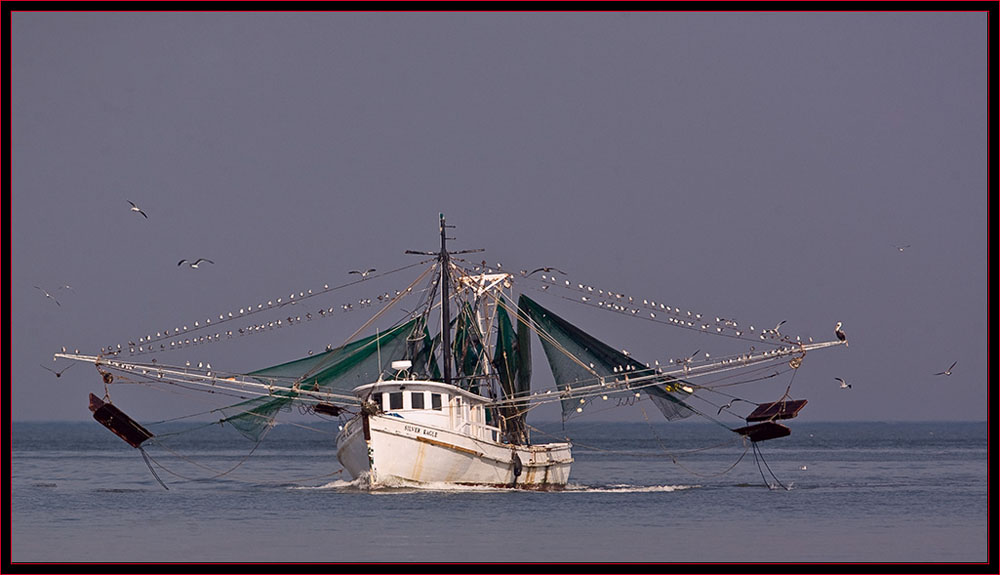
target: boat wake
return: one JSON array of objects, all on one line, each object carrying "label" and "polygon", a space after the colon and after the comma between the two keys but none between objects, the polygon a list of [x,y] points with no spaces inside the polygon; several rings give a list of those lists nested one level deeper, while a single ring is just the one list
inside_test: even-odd
[{"label": "boat wake", "polygon": [[352,481],[336,480],[322,485],[312,486],[295,486],[290,489],[351,491],[361,491],[376,494],[394,494],[420,492],[455,492],[512,493],[665,493],[700,488],[702,485],[653,485],[649,486],[624,484],[596,485],[567,484],[565,488],[560,490],[546,491],[527,490],[514,487],[506,487],[459,485],[443,482],[421,483],[397,480],[388,485],[382,485],[376,488],[370,488],[366,477],[362,477]]},{"label": "boat wake", "polygon": [[568,484],[564,492],[577,493],[645,493],[668,492],[680,491],[702,487],[699,485],[659,485],[647,486],[623,484],[603,485],[588,485]]}]

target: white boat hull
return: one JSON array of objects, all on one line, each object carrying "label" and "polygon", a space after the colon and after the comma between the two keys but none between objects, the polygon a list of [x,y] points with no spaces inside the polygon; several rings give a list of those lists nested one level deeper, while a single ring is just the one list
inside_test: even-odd
[{"label": "white boat hull", "polygon": [[353,479],[365,477],[369,488],[400,486],[408,483],[506,487],[540,490],[560,490],[567,484],[572,460],[570,443],[554,443],[535,445],[511,445],[477,438],[391,415],[359,415],[347,423],[337,441],[338,459]]}]

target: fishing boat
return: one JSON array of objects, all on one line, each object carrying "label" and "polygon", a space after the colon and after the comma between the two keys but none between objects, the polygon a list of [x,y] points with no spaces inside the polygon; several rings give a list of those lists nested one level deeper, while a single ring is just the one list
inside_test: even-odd
[{"label": "fishing boat", "polygon": [[[91,394],[90,408],[96,420],[140,451],[158,437],[111,402],[110,388],[121,383],[161,386],[241,397],[242,401],[216,409],[217,420],[258,443],[276,423],[278,415],[296,404],[311,416],[341,421],[335,442],[336,458],[355,483],[373,489],[441,484],[557,491],[568,486],[573,457],[570,439],[535,443],[526,415],[537,406],[557,402],[563,421],[585,414],[596,404],[627,405],[647,399],[667,420],[719,416],[739,399],[752,408],[731,431],[749,445],[789,435],[790,429],[777,421],[795,417],[807,402],[784,394],[761,403],[732,394],[734,372],[750,371],[746,382],[770,378],[762,373],[798,370],[808,352],[847,344],[845,337],[818,342],[783,335],[778,328],[761,331],[721,317],[710,318],[675,307],[564,279],[562,271],[548,266],[515,274],[468,262],[459,256],[484,250],[449,251],[446,221],[439,215],[440,249],[405,253],[424,257],[422,273],[405,288],[378,294],[379,309],[341,346],[254,371],[220,371],[207,363],[175,365],[143,357],[268,331],[351,310],[353,305],[309,308],[311,298],[336,293],[338,288],[304,291],[201,322],[130,341],[128,347],[108,346],[95,355],[60,352],[55,357],[94,364],[106,389],[103,399]],[[604,312],[753,344],[745,351],[713,359],[696,354],[650,365],[580,329],[526,293],[515,294],[514,283],[522,280],[546,295],[563,289],[561,298]],[[556,385],[545,390],[532,385],[532,341],[539,340]],[[303,315],[286,315],[289,304],[312,310]],[[418,305],[403,309],[399,302],[415,299]],[[354,284],[367,281],[371,268]],[[358,307],[372,307],[371,297]]]}]

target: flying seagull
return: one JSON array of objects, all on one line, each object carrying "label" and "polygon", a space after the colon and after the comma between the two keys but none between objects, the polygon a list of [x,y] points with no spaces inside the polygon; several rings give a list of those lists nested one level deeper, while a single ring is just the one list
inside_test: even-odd
[{"label": "flying seagull", "polygon": [[180,266],[186,262],[187,262],[189,267],[196,269],[198,268],[200,263],[204,261],[210,263],[214,264],[214,262],[205,258],[200,258],[193,262],[190,262],[185,259],[180,260],[177,265]]},{"label": "flying seagull", "polygon": [[911,247],[910,244],[906,244],[908,245],[897,245],[893,246],[900,252],[904,252],[903,251],[908,248]]},{"label": "flying seagull", "polygon": [[70,368],[76,364],[71,363],[66,367],[59,371],[56,371],[49,368],[44,365],[40,364],[40,366],[49,371],[54,373],[57,378],[61,377],[62,373],[69,369]]},{"label": "flying seagull", "polygon": [[719,414],[721,414],[724,409],[728,409],[731,408],[732,404],[737,401],[745,401],[738,398],[734,398],[726,404],[720,407],[718,413]]},{"label": "flying seagull", "polygon": [[347,273],[351,274],[355,274],[360,275],[364,279],[368,277],[372,273],[376,271],[373,267],[364,271],[352,270]]},{"label": "flying seagull", "polygon": [[32,286],[40,290],[45,296],[46,297],[52,299],[57,305],[61,307],[61,305],[56,298],[55,298],[45,290],[42,288],[38,286]]},{"label": "flying seagull", "polygon": [[525,277],[529,276],[540,271],[542,271],[550,273],[554,271],[566,276],[566,273],[556,268],[552,267],[541,267],[536,269],[529,273],[525,273]]},{"label": "flying seagull", "polygon": [[958,362],[956,360],[946,371],[934,374],[935,375],[944,375],[949,376],[952,374],[951,371],[955,366]]},{"label": "flying seagull", "polygon": [[838,322],[835,327],[835,334],[838,339],[845,342],[845,346],[849,346],[849,343],[847,341],[846,334],[841,330],[842,322]]},{"label": "flying seagull", "polygon": [[843,389],[848,389],[852,388],[852,385],[847,383],[842,379],[838,377],[834,378],[840,382],[840,388]]},{"label": "flying seagull", "polygon": [[143,217],[148,219],[148,216],[137,206],[132,201],[128,200],[127,199],[128,202],[131,206],[131,211],[137,212],[143,216]]}]

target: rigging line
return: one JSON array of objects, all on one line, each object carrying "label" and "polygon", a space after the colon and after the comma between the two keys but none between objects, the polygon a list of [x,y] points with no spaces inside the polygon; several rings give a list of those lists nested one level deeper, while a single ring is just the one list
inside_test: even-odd
[{"label": "rigging line", "polygon": [[708,334],[720,337],[725,337],[742,341],[761,343],[775,346],[793,342],[780,340],[774,341],[767,339],[752,338],[705,329],[702,329],[699,324],[690,326],[679,323],[675,323],[637,314],[629,313],[627,309],[615,309],[611,306],[605,305],[596,305],[581,301],[578,299],[560,295],[556,295],[556,297],[581,305],[603,311],[612,312],[622,316],[638,318],[643,320],[662,325],[673,327],[677,327],[695,332]]},{"label": "rigging line", "polygon": [[[203,479],[216,479],[232,472],[245,463],[256,450],[262,442],[267,433],[266,431],[256,442],[252,449],[238,462],[230,469],[220,472],[184,456],[173,450],[159,441],[155,441],[156,437],[151,438],[156,444],[176,457],[198,467],[217,474]],[[199,479],[183,476],[167,468],[151,456],[147,456],[158,466],[165,471],[179,478],[190,481],[198,481]]]},{"label": "rigging line", "polygon": [[[717,473],[711,474],[704,474],[696,472],[681,463],[677,458],[682,453],[674,453],[666,447],[653,426],[644,408],[640,407],[642,413],[646,422],[649,427],[654,438],[660,446],[661,449],[670,457],[672,462],[694,476],[708,478],[721,476],[731,471],[743,458],[747,452],[746,448],[736,461],[727,468]],[[724,442],[713,446],[709,446],[686,452],[684,454],[700,452],[724,446],[732,442]]]},{"label": "rigging line", "polygon": [[[276,309],[313,297],[334,292],[347,287],[355,285],[364,281],[370,281],[370,278],[364,278],[320,291],[302,296],[299,299],[265,307],[260,307],[256,309],[248,308],[247,313],[221,319],[213,323],[209,323],[183,331],[183,333],[190,333],[210,328],[211,327],[267,310]],[[410,264],[372,276],[374,278],[387,276],[399,272],[418,266],[426,264],[428,260]],[[142,338],[144,344],[148,344],[165,340],[181,335],[179,332],[172,335],[168,332],[162,336],[153,338]],[[137,352],[141,354],[151,353],[151,350]]]},{"label": "rigging line", "polygon": [[138,448],[141,453],[144,460],[151,473],[154,477],[166,491],[170,489],[166,485],[160,478],[155,471],[151,463],[148,455],[145,451],[145,449],[140,446]]},{"label": "rigging line", "polygon": [[[527,326],[541,338],[548,342],[572,361],[599,379],[603,379],[603,377],[577,357],[572,354],[549,334],[536,324],[536,322],[526,315],[522,314],[511,298],[502,293],[498,296],[490,294],[497,302],[498,305],[502,305],[507,313],[514,316],[519,322],[523,320]],[[511,299],[510,304],[503,300],[506,299]]]},{"label": "rigging line", "polygon": [[[763,469],[761,469],[760,464],[762,462],[776,483],[786,490],[790,490],[790,488],[786,487],[775,475],[768,465],[758,447],[755,442],[751,442],[754,450],[755,461],[757,461],[757,465],[765,485],[770,489],[774,489],[771,485],[767,483],[766,477],[764,476]],[[759,453],[759,462],[757,459]]]},{"label": "rigging line", "polygon": [[[349,342],[355,337],[383,315],[388,310],[399,300],[407,294],[409,294],[411,289],[433,270],[437,267],[436,264],[428,268],[423,273],[398,295],[397,295],[382,309],[351,335],[347,339],[341,347]],[[390,328],[390,332],[395,328]]]}]

